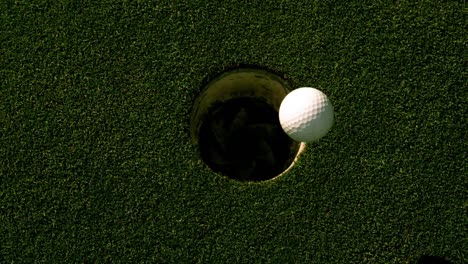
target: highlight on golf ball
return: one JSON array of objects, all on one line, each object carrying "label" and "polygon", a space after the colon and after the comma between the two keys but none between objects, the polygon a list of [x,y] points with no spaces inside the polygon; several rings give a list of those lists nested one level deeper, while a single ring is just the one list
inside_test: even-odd
[{"label": "highlight on golf ball", "polygon": [[284,131],[294,140],[302,142],[313,142],[318,140],[325,136],[332,127],[334,120],[334,114],[333,107],[328,98],[324,93],[317,89],[309,87],[303,87],[294,90],[288,94],[283,100],[280,106],[279,113],[279,121]]}]

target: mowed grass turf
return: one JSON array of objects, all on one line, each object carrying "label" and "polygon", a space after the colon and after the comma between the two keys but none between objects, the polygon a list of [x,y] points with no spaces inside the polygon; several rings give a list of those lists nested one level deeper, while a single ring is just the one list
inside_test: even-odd
[{"label": "mowed grass turf", "polygon": [[[460,1],[248,1],[138,1],[3,1],[0,6],[0,263],[62,262],[249,263],[414,263],[422,254],[443,256],[456,263],[468,262],[467,137],[466,9]],[[236,63],[257,64],[285,74],[294,87],[309,86],[319,88],[327,94],[335,107],[336,121],[332,131],[320,141],[309,145],[296,166],[285,176],[259,184],[238,182],[213,173],[200,159],[197,147],[191,143],[189,118],[193,101],[199,93],[205,79]]]}]

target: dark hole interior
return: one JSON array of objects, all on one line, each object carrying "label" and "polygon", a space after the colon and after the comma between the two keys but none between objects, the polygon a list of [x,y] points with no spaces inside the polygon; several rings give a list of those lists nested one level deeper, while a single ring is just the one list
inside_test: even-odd
[{"label": "dark hole interior", "polygon": [[233,99],[217,104],[212,107],[203,121],[200,131],[199,138],[200,150],[202,158],[209,167],[215,171],[237,180],[246,181],[261,181],[271,179],[285,170],[293,161],[299,145],[285,134],[280,125],[277,111],[260,98],[244,97]]}]

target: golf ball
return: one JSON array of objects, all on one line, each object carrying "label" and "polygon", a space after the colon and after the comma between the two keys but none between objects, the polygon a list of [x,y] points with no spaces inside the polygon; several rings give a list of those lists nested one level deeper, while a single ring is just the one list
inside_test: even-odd
[{"label": "golf ball", "polygon": [[316,141],[325,136],[332,126],[334,119],[333,107],[325,94],[317,89],[308,87],[304,87],[293,90],[283,100],[280,106],[279,113],[279,117],[280,123],[283,129],[292,139],[302,142],[311,142]]}]

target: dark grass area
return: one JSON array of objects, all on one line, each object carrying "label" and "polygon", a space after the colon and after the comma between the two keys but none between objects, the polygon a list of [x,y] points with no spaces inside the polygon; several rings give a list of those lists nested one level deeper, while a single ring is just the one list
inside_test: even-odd
[{"label": "dark grass area", "polygon": [[[467,208],[467,137],[466,10],[461,1],[357,1],[353,3],[329,1],[257,1],[245,5],[233,0],[217,4],[200,1],[5,1],[0,1],[0,262],[10,263],[53,262],[134,262],[147,261],[164,263],[219,262],[414,263],[421,254],[443,256],[456,263],[466,263],[468,259]],[[288,174],[274,181],[250,184],[231,180],[211,172],[200,160],[196,147],[191,145],[189,133],[189,115],[191,106],[207,76],[235,63],[258,64],[286,74],[294,86],[314,86],[328,94],[336,110],[336,124],[323,140],[309,146],[296,167]]]}]

